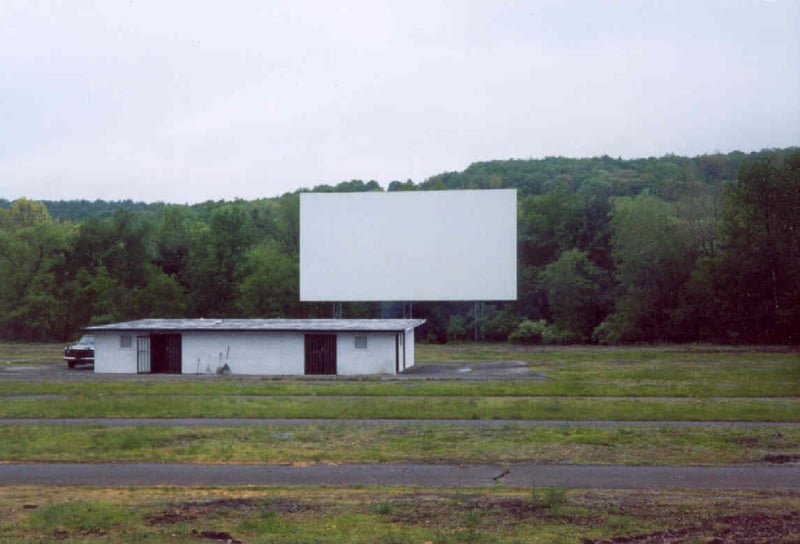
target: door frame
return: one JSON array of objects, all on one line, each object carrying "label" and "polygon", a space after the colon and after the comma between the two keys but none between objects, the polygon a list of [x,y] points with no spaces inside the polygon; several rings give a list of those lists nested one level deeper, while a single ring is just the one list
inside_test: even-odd
[{"label": "door frame", "polygon": [[151,373],[151,348],[150,336],[136,336],[136,349],[137,371],[138,374],[147,374]]}]

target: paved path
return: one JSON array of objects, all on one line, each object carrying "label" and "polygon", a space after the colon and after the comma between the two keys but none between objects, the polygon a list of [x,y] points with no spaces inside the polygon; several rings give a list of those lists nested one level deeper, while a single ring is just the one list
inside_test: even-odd
[{"label": "paved path", "polygon": [[570,488],[689,489],[800,489],[800,465],[774,467],[750,466],[694,467],[585,465],[495,464],[459,465],[405,464],[359,464],[294,466],[276,465],[230,465],[123,463],[83,464],[43,463],[39,464],[0,464],[0,486],[25,485],[50,486],[92,486],[109,487],[132,486],[160,486],[323,485],[345,486],[362,485],[391,485],[437,487],[484,487],[502,484],[510,487],[561,486]]},{"label": "paved path", "polygon": [[[452,395],[434,395],[424,396],[410,395],[334,394],[254,394],[222,393],[220,394],[174,394],[169,396],[179,399],[183,398],[187,399],[220,398],[257,400],[286,399],[321,399],[340,400],[345,398],[358,400],[365,399],[398,400],[406,400],[432,397],[441,398],[452,398]],[[560,400],[636,401],[649,402],[665,401],[672,402],[694,403],[698,401],[698,397],[678,396],[594,395],[590,396],[580,395],[575,396],[549,395],[525,395],[502,394],[490,396],[493,398],[514,399]],[[725,397],[719,396],[705,399],[722,402],[772,401],[778,403],[786,403],[797,402],[798,398],[794,396],[748,397]],[[0,400],[38,400],[69,399],[71,394],[5,393],[0,393]],[[142,393],[114,393],[115,398],[138,399],[152,399],[153,395]]]},{"label": "paved path", "polygon": [[734,421],[730,422],[710,421],[620,421],[585,420],[575,421],[553,420],[485,420],[463,419],[296,419],[266,418],[0,418],[0,425],[42,425],[65,426],[96,425],[110,427],[157,426],[289,426],[312,425],[354,425],[375,426],[379,425],[396,426],[431,425],[446,425],[480,427],[526,426],[537,426],[612,427],[636,426],[641,427],[719,427],[752,428],[775,427],[800,427],[800,422],[754,422]]}]

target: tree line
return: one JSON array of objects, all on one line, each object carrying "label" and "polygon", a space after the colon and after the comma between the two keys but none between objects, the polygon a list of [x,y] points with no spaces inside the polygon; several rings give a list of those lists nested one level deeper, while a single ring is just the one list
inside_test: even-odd
[{"label": "tree line", "polygon": [[[414,316],[429,320],[417,333],[425,341],[472,339],[476,328],[483,340],[528,343],[718,342],[739,343],[797,343],[800,320],[800,147],[756,152],[625,160],[608,157],[489,161],[472,164],[465,171],[439,174],[419,183],[392,181],[387,191],[504,188],[518,189],[518,301],[505,303],[414,303]],[[137,202],[0,200],[0,338],[11,340],[67,340],[85,325],[149,317],[330,317],[331,305],[298,301],[299,194],[303,189],[274,198],[212,202],[190,205],[146,204]],[[392,304],[345,303],[345,317],[380,317],[399,311]],[[351,180],[334,186],[318,185],[313,191],[383,191],[376,181]]]}]

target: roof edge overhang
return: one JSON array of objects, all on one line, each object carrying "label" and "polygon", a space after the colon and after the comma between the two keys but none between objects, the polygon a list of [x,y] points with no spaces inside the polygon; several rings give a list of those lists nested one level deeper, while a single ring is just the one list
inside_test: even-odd
[{"label": "roof edge overhang", "polygon": [[[267,320],[235,320],[229,325],[223,320],[151,320],[143,320],[82,327],[82,331],[94,333],[115,332],[166,334],[181,332],[271,333],[308,333],[329,334],[346,332],[351,333],[398,333],[412,330],[425,323],[426,319],[408,319],[386,320],[377,319],[345,320],[289,320],[293,323],[289,326],[284,319],[272,326]],[[254,326],[245,328],[242,324],[251,321]],[[338,327],[324,326],[337,321]],[[387,326],[387,321],[396,322],[391,325]],[[303,327],[305,321],[309,326]],[[375,326],[370,326],[373,321]]]}]

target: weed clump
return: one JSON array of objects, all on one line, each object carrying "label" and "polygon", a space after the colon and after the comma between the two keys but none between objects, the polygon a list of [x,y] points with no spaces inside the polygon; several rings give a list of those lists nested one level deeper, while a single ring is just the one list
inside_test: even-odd
[{"label": "weed clump", "polygon": [[381,501],[373,505],[373,512],[377,514],[384,515],[392,515],[395,510],[395,504],[391,501]]},{"label": "weed clump", "polygon": [[531,490],[530,500],[533,505],[539,507],[547,509],[555,512],[567,505],[568,501],[566,489],[560,486],[556,486],[540,488],[534,486]]}]

